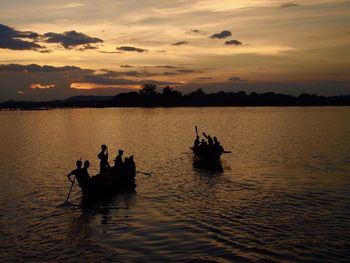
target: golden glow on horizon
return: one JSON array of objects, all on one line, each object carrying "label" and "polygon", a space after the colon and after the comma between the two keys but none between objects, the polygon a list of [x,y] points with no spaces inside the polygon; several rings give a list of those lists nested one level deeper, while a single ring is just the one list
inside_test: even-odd
[{"label": "golden glow on horizon", "polygon": [[[29,1],[12,0],[4,1],[0,11],[1,23],[16,30],[36,32],[42,36],[48,32],[61,33],[74,30],[89,37],[102,39],[103,43],[93,43],[86,50],[83,45],[62,46],[62,42],[46,43],[44,37],[21,40],[34,41],[45,48],[19,50],[0,48],[0,64],[43,65],[50,65],[54,67],[75,66],[81,69],[76,71],[0,71],[0,81],[9,91],[0,91],[0,101],[22,92],[27,96],[31,94],[59,94],[61,88],[65,92],[72,92],[69,88],[79,90],[91,90],[86,92],[111,93],[111,89],[140,89],[140,84],[129,85],[123,83],[170,83],[173,88],[190,87],[194,85],[216,89],[216,83],[227,84],[226,90],[234,90],[232,83],[239,83],[240,87],[262,85],[266,87],[265,83],[300,84],[333,81],[337,83],[342,82],[343,88],[350,79],[348,71],[350,63],[350,54],[348,50],[350,17],[348,13],[350,6],[346,0],[311,0],[307,1],[295,0],[291,1],[269,0],[194,0],[186,1],[136,0],[120,1],[106,0],[99,4],[88,1],[73,1],[63,0],[59,3],[38,0],[33,3]],[[231,32],[231,36],[210,37],[225,30]],[[126,46],[136,49],[120,51],[116,48]],[[101,83],[111,83],[114,85],[85,82],[94,81]],[[49,92],[34,92],[39,89],[45,89]],[[138,52],[141,48],[148,52]]]},{"label": "golden glow on horizon", "polygon": [[140,88],[140,85],[131,85],[127,84],[119,85],[112,85],[100,84],[85,82],[76,82],[70,84],[70,88],[74,89],[87,90],[95,89],[108,88],[118,88],[131,89],[135,89],[135,90]]},{"label": "golden glow on horizon", "polygon": [[50,89],[55,87],[55,85],[54,84],[50,84],[46,85],[38,83],[33,83],[35,84],[31,84],[30,87],[32,89]]}]

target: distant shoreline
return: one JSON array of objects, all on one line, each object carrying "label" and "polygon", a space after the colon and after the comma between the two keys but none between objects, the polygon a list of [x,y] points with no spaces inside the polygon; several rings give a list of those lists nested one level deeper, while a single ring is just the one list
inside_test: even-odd
[{"label": "distant shoreline", "polygon": [[329,97],[308,94],[304,93],[298,96],[278,94],[271,92],[259,94],[255,92],[248,94],[242,91],[236,93],[232,92],[227,93],[222,91],[215,93],[206,94],[200,89],[184,95],[180,92],[169,87],[164,88],[161,93],[156,91],[156,86],[150,84],[145,86],[138,92],[121,93],[115,96],[108,97],[104,96],[78,96],[69,98],[64,100],[59,100],[35,102],[31,101],[18,101],[10,100],[0,104],[0,110],[47,110],[59,108],[135,108],[164,108],[187,107],[299,107],[322,106],[350,106],[350,95],[329,96]]}]

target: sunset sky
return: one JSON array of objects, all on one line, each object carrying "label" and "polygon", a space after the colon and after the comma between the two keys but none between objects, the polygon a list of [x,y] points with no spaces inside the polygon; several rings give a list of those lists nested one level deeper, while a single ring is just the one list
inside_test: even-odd
[{"label": "sunset sky", "polygon": [[201,87],[208,92],[223,90],[236,92],[240,90],[262,92],[271,91],[297,95],[304,92],[325,95],[350,94],[350,0],[322,0],[292,1],[262,0],[171,0],[111,0],[89,1],[14,0],[8,1],[0,0],[0,102],[10,99],[23,100],[40,100],[61,99],[77,95],[111,95],[138,88],[144,83],[153,83],[159,86],[169,85],[185,93]]}]

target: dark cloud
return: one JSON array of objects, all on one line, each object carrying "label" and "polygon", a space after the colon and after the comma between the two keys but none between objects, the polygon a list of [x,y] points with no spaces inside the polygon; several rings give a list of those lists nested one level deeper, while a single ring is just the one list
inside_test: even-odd
[{"label": "dark cloud", "polygon": [[219,33],[216,33],[210,36],[210,38],[217,39],[221,39],[232,36],[232,33],[229,31],[225,30]]},{"label": "dark cloud", "polygon": [[103,85],[141,85],[145,83],[150,83],[158,85],[175,85],[180,83],[172,82],[161,81],[151,80],[133,80],[121,78],[115,78],[103,75],[87,75],[86,77],[85,75],[81,82],[86,82]]},{"label": "dark cloud", "polygon": [[98,49],[98,47],[96,46],[94,46],[90,44],[85,44],[87,45],[84,45],[78,49],[79,51],[92,50]]},{"label": "dark cloud", "polygon": [[191,69],[180,69],[178,70],[169,72],[165,72],[161,74],[167,76],[175,75],[188,74],[195,73],[199,73],[202,71]]},{"label": "dark cloud", "polygon": [[99,53],[112,54],[121,54],[124,52],[116,51],[98,51]]},{"label": "dark cloud", "polygon": [[239,77],[235,76],[231,76],[233,77],[228,78],[229,81],[236,82],[245,81],[243,80]]},{"label": "dark cloud", "polygon": [[189,43],[186,41],[180,41],[172,44],[174,46],[179,46],[184,45]]},{"label": "dark cloud", "polygon": [[122,68],[132,68],[133,66],[126,64],[122,65],[119,66]]},{"label": "dark cloud", "polygon": [[82,33],[77,32],[73,30],[74,31],[67,31],[61,34],[62,33],[55,33],[51,32],[43,34],[44,40],[45,42],[50,43],[57,43],[61,44],[64,48],[68,49],[73,48],[77,46],[84,45],[94,44],[104,42],[101,39],[88,36]]},{"label": "dark cloud", "polygon": [[287,3],[283,4],[279,7],[283,8],[298,7],[299,5],[300,4],[292,3]]},{"label": "dark cloud", "polygon": [[238,46],[243,44],[239,41],[237,40],[236,40],[228,40],[230,41],[226,41],[225,44],[226,45],[231,45]]},{"label": "dark cloud", "polygon": [[38,40],[39,34],[29,31],[19,31],[2,24],[0,24],[0,48],[6,49],[17,50],[35,50],[39,49],[44,48],[44,47],[36,43],[37,38]]},{"label": "dark cloud", "polygon": [[162,74],[162,75],[167,76],[179,75],[181,73],[177,72],[165,72],[163,73]]},{"label": "dark cloud", "polygon": [[179,73],[185,74],[194,73],[198,73],[202,71],[190,69],[181,69],[176,71],[180,72]]},{"label": "dark cloud", "polygon": [[196,79],[205,80],[214,79],[211,77],[199,77]]},{"label": "dark cloud", "polygon": [[128,71],[116,71],[104,69],[102,71],[105,73],[99,74],[100,76],[109,77],[119,77],[123,76],[136,77],[145,77],[158,75],[158,74],[147,72],[149,71],[138,71],[134,70]]},{"label": "dark cloud", "polygon": [[51,53],[54,51],[52,50],[44,49],[46,50],[39,50],[40,53]]},{"label": "dark cloud", "polygon": [[133,47],[129,46],[120,46],[122,47],[117,47],[117,50],[124,51],[132,52],[136,52],[141,53],[148,52],[148,50],[140,48]]},{"label": "dark cloud", "polygon": [[157,66],[144,66],[144,68],[153,68],[168,69],[174,69],[183,68],[182,66],[178,66],[164,65],[161,65]]},{"label": "dark cloud", "polygon": [[41,66],[36,64],[25,65],[15,64],[4,64],[0,65],[0,71],[20,72],[54,72],[73,71],[77,71],[82,70],[81,68],[73,66],[56,67],[48,65]]}]

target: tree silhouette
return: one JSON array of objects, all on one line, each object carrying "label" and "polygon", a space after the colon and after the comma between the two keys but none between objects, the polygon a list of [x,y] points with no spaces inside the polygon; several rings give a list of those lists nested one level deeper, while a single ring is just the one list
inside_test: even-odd
[{"label": "tree silhouette", "polygon": [[153,95],[157,94],[157,90],[156,92],[157,86],[155,84],[147,83],[143,85],[140,91],[139,90],[140,95],[149,96],[149,95]]}]

